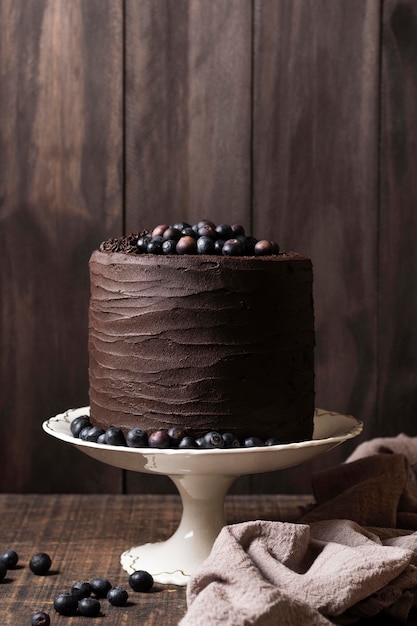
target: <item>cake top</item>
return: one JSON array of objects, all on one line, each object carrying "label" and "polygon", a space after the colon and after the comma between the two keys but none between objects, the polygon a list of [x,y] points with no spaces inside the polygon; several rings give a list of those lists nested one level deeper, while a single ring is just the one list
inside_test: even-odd
[{"label": "cake top", "polygon": [[173,224],[160,224],[152,229],[147,229],[119,238],[111,238],[101,243],[100,252],[120,252],[128,254],[183,255],[251,256],[266,256],[277,255],[281,252],[278,243],[264,239],[260,239],[246,234],[244,226],[237,224],[215,224],[210,220],[204,219],[193,225],[186,222],[177,222]]}]

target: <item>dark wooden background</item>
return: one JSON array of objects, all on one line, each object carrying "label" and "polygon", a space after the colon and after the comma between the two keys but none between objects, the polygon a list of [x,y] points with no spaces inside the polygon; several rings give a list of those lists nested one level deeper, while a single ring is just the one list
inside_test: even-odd
[{"label": "dark wooden background", "polygon": [[0,468],[0,490],[7,492],[175,492],[168,478],[125,473],[101,464],[42,433],[41,421],[66,409],[88,404],[87,312],[89,295],[88,258],[103,239],[162,222],[183,219],[193,222],[202,217],[246,224],[256,234],[277,239],[283,249],[294,249],[311,256],[314,264],[317,344],[316,355],[316,406],[358,416],[365,424],[364,435],[309,464],[281,472],[240,478],[233,487],[234,492],[309,492],[311,471],[343,460],[359,440],[404,432],[416,436],[417,396],[417,3],[413,0],[3,0],[0,4]]}]

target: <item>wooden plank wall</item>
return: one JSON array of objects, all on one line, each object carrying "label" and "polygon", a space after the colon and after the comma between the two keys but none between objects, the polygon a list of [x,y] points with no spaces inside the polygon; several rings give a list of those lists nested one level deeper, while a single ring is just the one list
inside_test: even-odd
[{"label": "wooden plank wall", "polygon": [[[366,424],[362,439],[404,431],[414,436],[417,401],[416,249],[417,151],[417,5],[410,0],[94,0],[4,0],[0,5],[0,144],[0,439],[2,451],[0,490],[10,492],[175,492],[168,479],[126,473],[90,460],[68,446],[50,439],[41,431],[41,421],[61,411],[88,403],[87,307],[89,294],[88,257],[101,240],[163,221],[206,218],[247,224],[255,233],[277,239],[283,249],[295,249],[312,256],[315,271],[316,349],[316,406],[357,415]],[[280,472],[240,478],[233,487],[234,492],[309,492],[311,471],[342,461],[357,442],[346,444],[308,464]]]}]

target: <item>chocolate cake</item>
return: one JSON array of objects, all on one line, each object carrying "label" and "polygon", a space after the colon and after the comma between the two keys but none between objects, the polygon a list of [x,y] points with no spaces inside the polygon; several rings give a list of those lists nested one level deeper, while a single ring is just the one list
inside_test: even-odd
[{"label": "chocolate cake", "polygon": [[91,423],[104,429],[114,425],[126,432],[137,426],[149,434],[158,429],[182,428],[196,438],[209,431],[231,432],[241,439],[253,435],[264,440],[274,437],[285,443],[312,438],[314,405],[314,322],[312,288],[312,264],[310,259],[293,252],[255,256],[230,256],[206,254],[137,254],[131,250],[121,250],[108,243],[92,254],[90,261],[91,297],[89,311],[89,374]]}]

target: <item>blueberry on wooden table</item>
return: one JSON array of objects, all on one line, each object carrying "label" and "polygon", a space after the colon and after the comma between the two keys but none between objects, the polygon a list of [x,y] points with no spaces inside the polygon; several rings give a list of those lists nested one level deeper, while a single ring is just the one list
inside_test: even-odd
[{"label": "blueberry on wooden table", "polygon": [[6,566],[2,563],[0,563],[0,581],[2,581],[6,576],[7,570]]},{"label": "blueberry on wooden table", "polygon": [[105,598],[112,586],[109,580],[103,577],[99,577],[91,580],[90,585],[93,593],[98,597]]},{"label": "blueberry on wooden table", "polygon": [[52,562],[50,557],[48,554],[40,552],[32,556],[29,563],[29,566],[32,572],[37,575],[45,575],[49,570],[51,566]]},{"label": "blueberry on wooden table", "polygon": [[18,554],[13,550],[10,550],[10,549],[0,553],[0,564],[3,564],[6,568],[10,570],[15,568],[18,562]]},{"label": "blueberry on wooden table", "polygon": [[144,570],[138,570],[129,575],[129,584],[132,589],[137,592],[145,592],[149,591],[152,587],[154,582],[152,575],[148,572]]},{"label": "blueberry on wooden table", "polygon": [[100,613],[101,607],[100,603],[97,599],[90,597],[83,597],[78,602],[78,612],[82,615],[88,617],[97,617]]},{"label": "blueberry on wooden table", "polygon": [[33,613],[31,620],[31,626],[50,626],[50,618],[48,614],[44,612],[38,612],[34,614]]},{"label": "blueberry on wooden table", "polygon": [[92,588],[89,582],[83,581],[78,581],[73,584],[73,585],[71,589],[71,593],[79,599],[81,599],[90,596],[92,592]]},{"label": "blueberry on wooden table", "polygon": [[78,607],[78,598],[70,593],[66,592],[61,592],[54,600],[53,604],[55,611],[61,615],[69,616],[76,614]]},{"label": "blueberry on wooden table", "polygon": [[124,588],[120,587],[115,587],[110,589],[107,595],[108,600],[111,605],[120,607],[125,605],[128,599],[128,592]]}]

